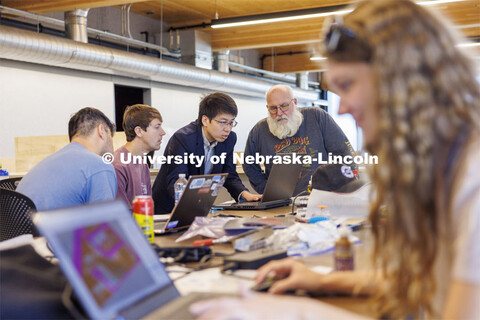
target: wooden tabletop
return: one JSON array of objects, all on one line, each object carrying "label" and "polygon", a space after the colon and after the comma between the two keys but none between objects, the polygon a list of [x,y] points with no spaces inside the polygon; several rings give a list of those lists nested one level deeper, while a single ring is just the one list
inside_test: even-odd
[{"label": "wooden tabletop", "polygon": [[[327,296],[329,297],[319,297],[318,299],[326,303],[334,305],[365,316],[376,317],[373,302],[368,298],[354,297]],[[371,268],[371,262],[372,242],[369,227],[365,227],[360,230],[353,233],[363,242],[355,247],[355,270],[366,270]],[[217,211],[216,213],[229,214],[245,217],[247,218],[255,216],[264,217],[273,217],[291,212],[291,206],[258,211],[228,210]],[[203,239],[198,236],[178,243],[174,241],[183,233],[172,234],[159,236],[155,236],[155,243],[162,247],[173,247],[192,246],[193,241]],[[299,258],[310,266],[314,266],[321,265],[329,267],[333,267],[334,263],[333,253],[328,253],[309,257]],[[235,252],[231,244],[212,245],[212,251],[226,254]]]}]

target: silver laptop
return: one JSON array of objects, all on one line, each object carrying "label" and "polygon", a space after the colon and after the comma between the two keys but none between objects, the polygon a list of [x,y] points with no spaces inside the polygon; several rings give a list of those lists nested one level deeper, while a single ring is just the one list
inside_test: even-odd
[{"label": "silver laptop", "polygon": [[41,234],[45,236],[59,260],[60,266],[70,283],[89,318],[96,319],[138,319],[146,315],[153,318],[163,319],[182,318],[194,318],[188,311],[188,305],[194,301],[212,296],[212,294],[194,294],[181,297],[155,252],[144,237],[125,204],[118,201],[100,203],[39,213],[36,224]]},{"label": "silver laptop", "polygon": [[259,202],[242,202],[225,205],[215,206],[228,210],[262,210],[289,205],[294,194],[293,194],[301,172],[302,166],[301,164],[274,164],[268,178],[262,198]]},{"label": "silver laptop", "polygon": [[174,208],[170,216],[166,222],[155,222],[154,227],[154,232],[157,234],[181,230],[189,227],[197,216],[207,216],[221,188],[225,182],[228,175],[228,173],[218,173],[220,174],[196,175],[189,176],[186,187],[183,192],[177,204]]}]

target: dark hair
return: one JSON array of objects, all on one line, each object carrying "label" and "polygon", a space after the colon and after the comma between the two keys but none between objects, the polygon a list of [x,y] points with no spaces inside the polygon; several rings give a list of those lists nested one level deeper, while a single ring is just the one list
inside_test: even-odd
[{"label": "dark hair", "polygon": [[68,128],[69,140],[72,141],[73,136],[88,136],[99,124],[103,124],[110,129],[111,134],[113,135],[115,131],[115,127],[113,123],[106,117],[104,113],[97,109],[88,107],[85,107],[73,115],[70,119],[68,124]]},{"label": "dark hair", "polygon": [[202,124],[202,116],[205,115],[211,120],[219,114],[223,113],[227,114],[232,115],[236,117],[238,113],[238,109],[236,104],[234,100],[228,95],[220,92],[216,92],[207,95],[202,99],[199,106],[198,123]]},{"label": "dark hair", "polygon": [[136,136],[135,129],[138,126],[146,132],[147,128],[152,120],[157,119],[161,122],[163,122],[162,116],[157,109],[147,105],[140,104],[136,104],[126,108],[123,118],[123,128],[125,132],[127,142],[134,140]]}]

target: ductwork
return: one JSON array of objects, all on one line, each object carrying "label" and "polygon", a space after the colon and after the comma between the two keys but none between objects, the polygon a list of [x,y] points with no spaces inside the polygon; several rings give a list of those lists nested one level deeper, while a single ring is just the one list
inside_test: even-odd
[{"label": "ductwork", "polygon": [[216,70],[217,70],[224,73],[229,73],[229,54],[230,50],[222,50],[216,53]]},{"label": "ductwork", "polygon": [[[0,25],[0,58],[66,68],[121,75],[180,85],[189,86],[259,97],[263,97],[265,93],[271,86],[270,82],[232,74],[227,74],[212,70],[203,69],[170,61],[136,54],[67,39]],[[318,100],[318,92],[293,88],[294,94],[300,101],[311,101]]]},{"label": "ductwork", "polygon": [[65,12],[65,32],[67,37],[75,41],[86,43],[88,42],[87,25],[87,17],[89,9],[85,10],[77,9],[76,10]]},{"label": "ductwork", "polygon": [[296,74],[296,86],[302,89],[308,89],[308,72],[301,72]]}]

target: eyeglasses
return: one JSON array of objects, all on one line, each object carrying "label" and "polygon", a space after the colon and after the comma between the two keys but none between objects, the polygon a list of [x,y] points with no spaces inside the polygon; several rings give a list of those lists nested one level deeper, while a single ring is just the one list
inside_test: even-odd
[{"label": "eyeglasses", "polygon": [[289,110],[291,102],[295,99],[293,97],[288,103],[284,103],[278,106],[267,106],[268,109],[271,114],[276,114],[278,111],[279,108],[282,112],[286,112],[288,110]]},{"label": "eyeglasses", "polygon": [[325,48],[328,54],[332,54],[338,52],[354,52],[354,53],[359,61],[370,61],[372,54],[371,48],[367,42],[359,38],[355,31],[343,25],[343,20],[341,16],[337,16],[332,19],[329,25],[327,21],[328,31],[326,32],[325,43]]},{"label": "eyeglasses", "polygon": [[222,127],[224,128],[228,126],[232,127],[232,128],[236,126],[238,123],[238,122],[234,120],[230,121],[221,121],[214,119],[213,120],[215,121]]}]

